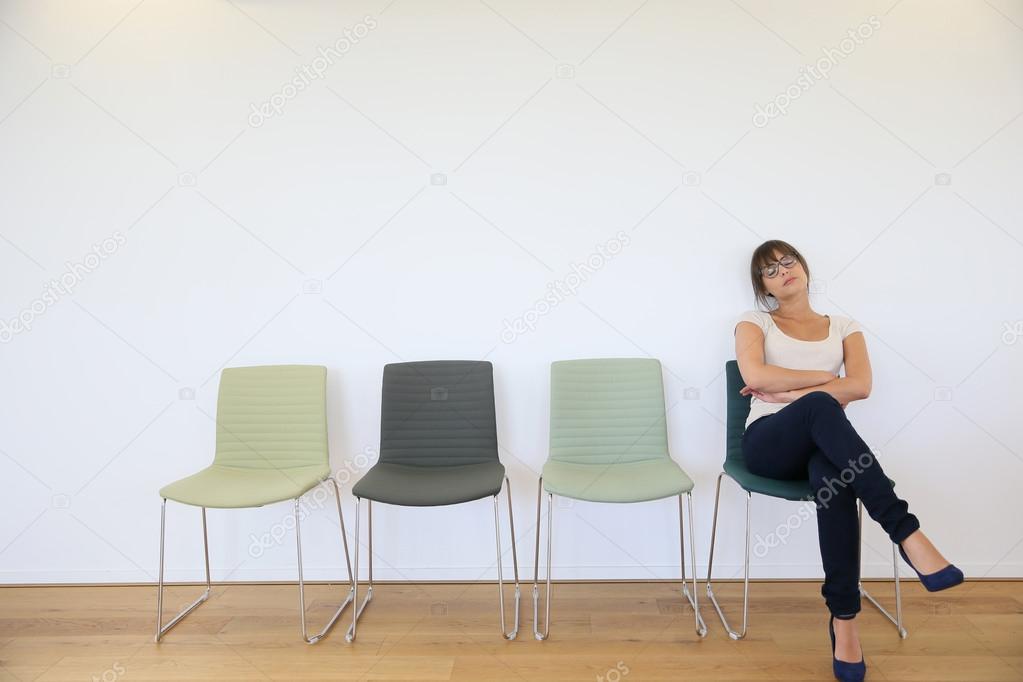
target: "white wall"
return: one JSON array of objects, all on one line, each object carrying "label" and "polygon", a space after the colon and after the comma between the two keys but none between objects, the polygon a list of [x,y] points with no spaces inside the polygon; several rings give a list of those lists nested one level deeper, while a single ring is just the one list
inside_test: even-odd
[{"label": "white wall", "polygon": [[[502,455],[514,487],[520,566],[531,576],[536,480],[546,454],[549,362],[573,357],[654,356],[664,363],[673,455],[696,480],[698,558],[705,573],[715,478],[723,456],[724,362],[732,356],[732,321],[753,304],[747,272],[750,250],[767,237],[789,239],[807,255],[815,278],[814,309],[856,317],[865,328],[875,376],[873,395],[848,412],[936,543],[971,576],[1023,576],[1023,444],[1019,392],[1023,376],[1023,198],[1023,1],[701,2],[288,2],[0,2],[0,383],[0,582],[143,581],[156,577],[160,485],[203,467],[212,457],[217,374],[224,365],[319,362],[328,366],[332,465],[357,470],[343,490],[349,533],[355,520],[350,485],[378,444],[381,367],[387,361],[488,358],[495,366]],[[677,574],[675,505],[664,501],[629,507],[565,503],[556,511],[556,577],[669,577]],[[434,510],[376,509],[378,579],[494,578],[491,504],[483,502]],[[295,575],[292,534],[254,556],[251,539],[280,529],[291,507],[282,504],[258,510],[210,513],[215,579],[286,579]],[[756,560],[755,576],[821,576],[815,522],[799,520],[799,505],[755,498],[754,533],[766,538],[792,518],[791,537]],[[198,578],[201,559],[196,510],[170,506],[168,577]],[[310,578],[339,576],[340,552],[328,505],[303,526]],[[743,497],[728,487],[719,545],[722,576],[740,574]],[[884,575],[891,553],[878,526],[868,519],[865,575]],[[599,262],[567,297],[545,310],[536,303],[594,253]],[[317,56],[362,21],[369,32],[332,64]],[[540,309],[534,330],[511,338],[505,323]],[[302,67],[322,69],[301,92],[281,91]],[[753,114],[796,84],[785,115]],[[826,56],[835,61],[826,80],[800,71]],[[262,121],[251,108],[274,97],[280,110]],[[629,243],[612,257],[598,254],[621,231]],[[43,290],[62,275],[74,284],[72,294]],[[868,38],[841,42],[860,26]]]}]

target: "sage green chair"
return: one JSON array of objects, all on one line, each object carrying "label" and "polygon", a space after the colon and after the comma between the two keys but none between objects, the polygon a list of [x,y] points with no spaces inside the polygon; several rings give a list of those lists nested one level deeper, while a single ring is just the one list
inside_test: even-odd
[{"label": "sage green chair", "polygon": [[[559,360],[551,365],[549,457],[543,468],[538,487],[533,595],[534,637],[538,640],[548,639],[550,624],[552,525],[553,499],[555,495],[586,501],[616,503],[631,503],[678,497],[682,591],[694,610],[696,631],[702,638],[707,631],[698,608],[692,497],[693,481],[669,455],[661,363],[657,359],[637,358]],[[541,501],[547,491],[546,625],[541,633],[539,616],[539,572],[541,517]],[[692,593],[686,583],[682,495],[688,499],[692,556]]]},{"label": "sage green chair", "polygon": [[[373,546],[372,517],[373,503],[419,507],[459,504],[491,497],[493,501],[501,630],[504,639],[513,640],[519,630],[520,591],[510,483],[498,456],[493,366],[487,361],[441,361],[387,363],[383,372],[381,419],[381,442],[378,461],[352,488],[356,501],[355,589],[357,595],[359,564],[360,512],[362,499],[368,500],[368,588],[363,603],[355,610],[346,638],[350,642],[355,640],[357,623],[373,595]],[[515,586],[514,597],[514,625],[510,632],[506,628],[498,495],[506,483]]]},{"label": "sage green chair", "polygon": [[[752,494],[756,493],[764,496],[794,501],[812,502],[815,498],[809,479],[801,480],[781,480],[764,477],[751,473],[746,467],[741,441],[750,409],[751,397],[739,394],[745,383],[742,378],[736,360],[729,360],[725,366],[727,396],[726,401],[726,455],[722,471],[717,478],[715,501],[706,587],[708,596],[718,614],[723,626],[733,640],[743,639],[747,632],[749,599],[750,541],[750,518]],[[712,572],[722,477],[726,476],[737,483],[746,495],[746,536],[744,570],[743,607],[743,623],[741,631],[735,631],[729,625],[713,591],[711,576]],[[860,591],[896,628],[902,639],[908,635],[902,623],[902,604],[898,568],[897,545],[893,543],[893,556],[896,615],[892,616],[859,582]],[[858,513],[860,525],[860,537],[862,542],[862,504],[858,499]],[[862,561],[862,543],[859,557]]]},{"label": "sage green chair", "polygon": [[[197,473],[163,487],[159,493],[162,498],[156,641],[208,598],[211,592],[206,513],[207,507],[228,509],[257,507],[292,499],[296,539],[302,636],[308,644],[316,643],[329,632],[347,605],[355,600],[355,589],[337,484],[329,473],[326,415],[326,368],[321,366],[288,365],[230,368],[222,371],[217,404],[215,456],[211,465]],[[333,488],[340,525],[340,534],[349,576],[349,593],[322,631],[310,638],[307,632],[300,527],[299,498],[328,479]],[[163,626],[164,556],[167,499],[201,508],[206,585],[204,593],[169,622]]]}]

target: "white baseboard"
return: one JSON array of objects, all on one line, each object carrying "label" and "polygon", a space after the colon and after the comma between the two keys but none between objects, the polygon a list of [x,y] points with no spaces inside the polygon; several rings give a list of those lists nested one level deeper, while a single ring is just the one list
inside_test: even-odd
[{"label": "white baseboard", "polygon": [[[155,581],[156,569],[150,574],[137,570],[99,571],[0,571],[0,584],[121,583],[151,583]],[[678,567],[669,565],[644,567],[620,566],[555,566],[553,572],[554,580],[612,580],[675,579],[679,578]],[[374,579],[381,582],[394,581],[496,581],[496,570],[492,567],[480,566],[468,567],[390,568],[374,566]],[[753,564],[751,579],[822,579],[823,575],[820,564]],[[228,573],[228,569],[213,568],[212,577],[214,581],[225,580],[244,582],[292,581],[296,579],[295,568],[244,568]],[[998,578],[1023,579],[1023,563],[1003,563],[995,567],[984,564],[958,564],[968,578]],[[335,581],[347,579],[345,568],[340,565],[336,567],[306,567],[305,578],[311,581]],[[205,577],[199,568],[194,570],[167,569],[165,576],[166,582],[201,582]],[[892,576],[891,564],[872,562],[864,565],[862,574],[865,579],[886,579]],[[742,579],[742,564],[716,564],[714,571],[715,580]],[[532,562],[519,565],[520,582],[532,582]],[[900,567],[900,577],[916,580],[916,575],[903,563]],[[702,582],[706,577],[706,565],[697,563],[697,579]],[[511,564],[504,567],[505,581],[511,581],[513,576]],[[361,577],[365,581],[365,565]]]}]

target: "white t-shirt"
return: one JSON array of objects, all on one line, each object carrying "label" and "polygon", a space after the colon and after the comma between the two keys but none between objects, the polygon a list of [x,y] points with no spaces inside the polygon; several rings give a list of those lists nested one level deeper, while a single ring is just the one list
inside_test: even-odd
[{"label": "white t-shirt", "polygon": [[[805,370],[826,370],[837,375],[844,362],[843,339],[852,333],[864,330],[854,319],[839,315],[827,315],[830,321],[828,338],[817,341],[805,341],[792,338],[782,332],[769,313],[757,310],[750,310],[743,313],[735,322],[748,321],[758,325],[764,333],[764,347],[765,363],[790,369]],[[760,417],[777,412],[790,403],[769,403],[752,396],[749,416],[746,421],[746,427]]]}]

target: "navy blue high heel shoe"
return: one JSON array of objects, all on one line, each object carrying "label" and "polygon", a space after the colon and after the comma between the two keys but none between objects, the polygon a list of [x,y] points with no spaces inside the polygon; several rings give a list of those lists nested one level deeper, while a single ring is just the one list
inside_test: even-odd
[{"label": "navy blue high heel shoe", "polygon": [[950,588],[963,582],[964,580],[964,573],[952,563],[936,572],[928,574],[923,574],[919,572],[911,562],[900,544],[899,547],[899,552],[904,560],[918,575],[922,584],[928,591],[933,592]]},{"label": "navy blue high heel shoe", "polygon": [[857,662],[848,662],[837,659],[834,654],[836,648],[834,626],[833,627],[834,616],[832,615],[829,621],[829,632],[831,640],[833,656],[833,672],[836,679],[842,682],[861,682],[864,680],[866,671],[865,661],[861,656],[861,660]]}]

